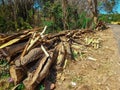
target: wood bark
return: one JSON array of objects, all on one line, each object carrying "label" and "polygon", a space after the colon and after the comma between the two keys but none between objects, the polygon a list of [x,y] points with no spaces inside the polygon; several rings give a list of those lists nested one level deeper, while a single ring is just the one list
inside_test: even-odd
[{"label": "wood bark", "polygon": [[[41,81],[42,80],[48,75],[50,67],[51,67],[51,65],[54,61],[55,60],[56,60],[58,53],[57,55],[57,50],[54,51],[54,52],[50,54],[50,57],[45,56],[40,62],[38,67],[35,72],[31,73],[28,78],[23,81],[24,85],[28,87],[26,87],[27,89],[28,90],[34,90],[35,88]],[[34,78],[31,78],[32,77]]]},{"label": "wood bark", "polygon": [[57,65],[61,67],[63,66],[66,55],[65,56],[66,53],[65,48],[63,44],[64,43],[60,43],[60,47],[59,52],[57,59]]},{"label": "wood bark", "polygon": [[32,62],[39,59],[41,56],[42,58],[42,53],[43,53],[41,49],[42,48],[35,48],[33,49],[26,55],[21,59],[23,60],[17,59],[19,60],[16,60],[15,64],[17,65],[15,66],[20,66],[20,65],[24,66],[31,62]]},{"label": "wood bark", "polygon": [[22,67],[16,67],[15,65],[11,65],[13,66],[10,66],[10,73],[11,77],[14,81],[14,83],[15,85],[21,82],[25,77],[26,76]]},{"label": "wood bark", "polygon": [[63,17],[63,22],[64,30],[67,30],[68,28],[68,11],[67,13],[68,1],[66,0],[62,0],[62,5]]},{"label": "wood bark", "polygon": [[98,5],[98,1],[96,0],[88,0],[89,6],[91,11],[93,15],[93,20],[96,25],[98,21],[98,10],[97,9]]}]

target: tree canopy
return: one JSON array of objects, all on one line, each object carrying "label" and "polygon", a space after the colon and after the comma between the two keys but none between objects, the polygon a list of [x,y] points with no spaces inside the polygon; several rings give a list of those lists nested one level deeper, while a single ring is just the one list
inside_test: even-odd
[{"label": "tree canopy", "polygon": [[[48,32],[54,32],[65,29],[72,29],[85,28],[89,28],[90,26],[94,27],[94,22],[95,24],[99,13],[98,10],[101,10],[101,7],[106,11],[110,13],[111,12],[113,11],[113,6],[114,8],[117,3],[117,0],[77,0],[0,0],[0,32],[16,31],[23,29],[33,28],[37,26],[42,26],[47,25],[49,28]],[[91,23],[92,21],[93,23]]]}]

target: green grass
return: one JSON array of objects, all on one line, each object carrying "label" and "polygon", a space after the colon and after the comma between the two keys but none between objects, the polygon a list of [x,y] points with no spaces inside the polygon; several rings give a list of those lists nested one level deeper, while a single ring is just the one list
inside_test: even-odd
[{"label": "green grass", "polygon": [[40,85],[39,88],[39,90],[44,90],[46,88],[42,85]]},{"label": "green grass", "polygon": [[10,79],[9,66],[7,63],[7,61],[3,59],[0,59],[0,86],[3,86],[1,87],[0,88],[0,90],[11,90],[12,89],[14,85],[12,81],[11,83],[10,80],[8,79]]}]

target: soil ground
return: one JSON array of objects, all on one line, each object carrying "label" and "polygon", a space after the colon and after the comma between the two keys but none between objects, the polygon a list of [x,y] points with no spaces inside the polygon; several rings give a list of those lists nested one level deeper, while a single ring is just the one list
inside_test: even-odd
[{"label": "soil ground", "polygon": [[[87,48],[85,56],[87,58],[82,60],[80,59],[75,62],[69,63],[69,64],[65,70],[64,69],[62,78],[57,81],[56,89],[54,90],[120,90],[120,59],[118,49],[117,42],[113,34],[112,30],[108,29],[110,30],[101,31],[97,32],[96,36],[100,36],[100,37],[102,40],[102,45],[99,49]],[[89,60],[89,57],[96,59],[94,60]]]}]

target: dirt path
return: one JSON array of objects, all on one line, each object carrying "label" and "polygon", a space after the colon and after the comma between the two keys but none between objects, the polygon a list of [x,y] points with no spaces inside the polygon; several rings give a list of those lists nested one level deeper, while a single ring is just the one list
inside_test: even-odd
[{"label": "dirt path", "polygon": [[[115,25],[114,27],[113,25],[111,29],[100,32],[99,32],[95,35],[98,35],[103,40],[101,48],[97,50],[92,48],[88,48],[86,49],[87,53],[86,54],[86,59],[80,60],[79,60],[75,63],[70,63],[68,67],[64,71],[64,76],[65,80],[63,81],[58,80],[57,86],[56,90],[120,90],[120,60],[119,53],[118,49],[117,42],[120,43],[118,40],[120,39],[117,38],[120,34],[118,28],[116,29]],[[87,58],[90,57],[97,59],[95,61],[89,60]],[[72,86],[71,83],[74,82],[75,86]],[[116,41],[115,36],[116,35],[117,35],[116,37],[117,39]],[[114,32],[114,36],[113,33],[113,31]],[[117,30],[115,31],[113,30]]]},{"label": "dirt path", "polygon": [[115,38],[116,38],[118,45],[119,51],[120,53],[120,25],[110,25],[110,26]]}]

